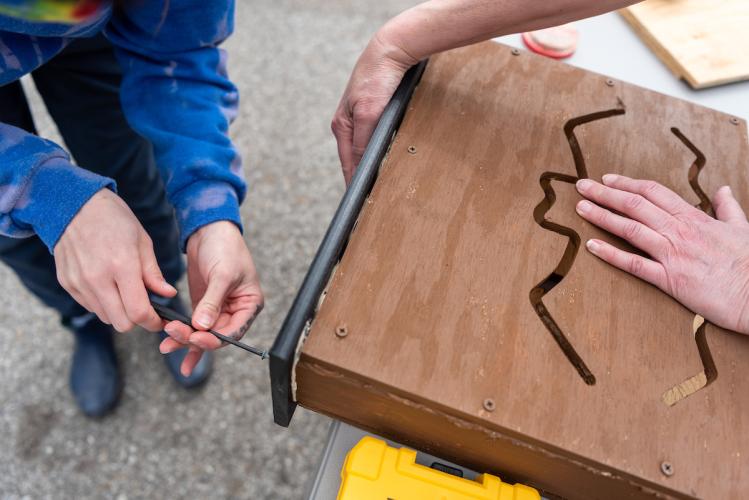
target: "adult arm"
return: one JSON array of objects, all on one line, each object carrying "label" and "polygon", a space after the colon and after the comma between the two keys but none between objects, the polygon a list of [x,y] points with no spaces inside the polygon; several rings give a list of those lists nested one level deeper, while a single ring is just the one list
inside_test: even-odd
[{"label": "adult arm", "polygon": [[719,326],[749,335],[749,225],[744,212],[727,186],[720,188],[713,198],[716,220],[688,203],[672,191],[653,181],[638,180],[619,175],[608,174],[602,177],[603,183],[587,180],[578,180],[577,189],[586,199],[578,203],[577,212],[586,220],[624,239],[647,254],[643,256],[622,250],[604,241],[592,239],[585,244],[589,251],[606,262],[654,285],[673,297],[690,310]]},{"label": "adult arm", "polygon": [[70,221],[96,192],[105,188],[116,189],[113,180],[97,175],[72,165],[66,152],[54,143],[10,125],[0,123],[0,220],[0,234],[12,237],[27,237],[37,234],[48,248],[52,251]]},{"label": "adult arm", "polygon": [[[11,237],[29,237],[36,234],[54,254],[61,284],[80,304],[120,330],[132,328],[134,322],[156,329],[162,323],[148,304],[146,287],[166,295],[174,293],[159,271],[150,240],[130,210],[114,193],[115,185],[113,180],[74,166],[65,152],[58,145],[12,126],[0,123],[0,214],[0,234]],[[67,252],[70,237],[81,232],[93,234],[83,252]],[[107,261],[86,258],[97,250],[108,257]],[[130,262],[125,270],[113,266],[115,262]],[[133,296],[132,300],[123,304],[121,293]]]},{"label": "adult arm", "polygon": [[436,53],[508,34],[554,26],[599,14],[635,3],[635,0],[568,0],[546,1],[510,0],[430,0],[407,10],[390,20],[376,32],[357,62],[333,119],[332,128],[337,140],[339,154],[345,179],[349,182],[381,114],[407,69],[419,61]]},{"label": "adult arm", "polygon": [[165,330],[175,337],[164,342],[162,353],[189,344],[191,351],[182,367],[184,373],[189,373],[200,358],[202,350],[220,348],[220,342],[204,330],[213,328],[240,339],[263,304],[263,297],[249,251],[242,237],[239,206],[245,194],[245,184],[241,174],[241,161],[228,135],[228,128],[237,111],[238,93],[226,74],[226,53],[217,46],[232,32],[234,2],[229,0],[163,0],[144,2],[121,2],[104,33],[114,45],[124,73],[121,89],[122,106],[130,125],[153,144],[157,164],[165,181],[167,196],[176,209],[182,246],[187,252],[189,285],[194,308],[192,329],[185,331],[177,323],[167,325]]},{"label": "adult arm", "polygon": [[120,2],[105,30],[106,36],[113,44],[124,73],[120,91],[123,110],[131,126],[153,144],[157,165],[163,176],[168,197],[176,209],[181,245],[184,250],[191,235],[203,225],[226,219],[241,229],[241,223],[238,207],[245,195],[246,187],[240,171],[241,160],[228,135],[228,128],[237,111],[238,92],[226,74],[226,53],[217,47],[233,30],[233,1],[177,0],[156,0],[145,2]]}]

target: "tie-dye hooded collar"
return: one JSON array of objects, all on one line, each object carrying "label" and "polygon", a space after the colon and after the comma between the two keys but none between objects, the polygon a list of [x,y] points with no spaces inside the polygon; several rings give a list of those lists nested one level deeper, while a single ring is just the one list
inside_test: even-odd
[{"label": "tie-dye hooded collar", "polygon": [[104,21],[108,19],[111,12],[111,0],[0,0],[0,31],[4,31],[35,36],[82,36],[93,35],[99,31]]}]

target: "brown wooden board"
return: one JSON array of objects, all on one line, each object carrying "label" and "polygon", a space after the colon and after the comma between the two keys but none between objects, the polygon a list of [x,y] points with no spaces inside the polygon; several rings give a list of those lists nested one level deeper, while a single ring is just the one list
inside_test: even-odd
[{"label": "brown wooden board", "polygon": [[[303,346],[295,372],[298,401],[304,406],[482,471],[496,472],[570,498],[628,498],[659,494],[680,497],[737,498],[749,490],[749,338],[708,325],[694,333],[695,315],[655,288],[601,262],[574,243],[594,237],[625,245],[575,216],[574,205],[580,199],[571,182],[584,174],[597,180],[607,171],[660,181],[697,205],[700,189],[711,195],[720,185],[729,184],[744,207],[749,208],[747,124],[724,114],[524,52],[514,55],[508,47],[490,42],[441,54],[430,61]],[[540,299],[538,289],[560,265],[563,278]],[[551,332],[563,335],[572,347],[565,353]]]},{"label": "brown wooden board", "polygon": [[693,88],[702,88],[749,79],[749,2],[745,0],[721,0],[717,2],[710,0],[648,0],[619,11],[633,28],[675,75],[686,80]]}]

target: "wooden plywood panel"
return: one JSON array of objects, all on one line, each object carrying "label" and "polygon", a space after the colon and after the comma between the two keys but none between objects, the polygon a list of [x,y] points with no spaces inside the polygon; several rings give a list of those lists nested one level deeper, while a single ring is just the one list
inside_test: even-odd
[{"label": "wooden plywood panel", "polygon": [[[736,497],[749,486],[749,421],[743,416],[748,412],[749,338],[708,325],[701,334],[719,375],[710,384],[671,406],[663,400],[668,391],[706,370],[694,332],[694,315],[660,291],[600,262],[583,249],[575,254],[563,276],[542,298],[547,315],[531,302],[532,289],[547,280],[577,241],[594,237],[624,245],[573,214],[578,197],[571,182],[582,175],[598,179],[607,171],[658,180],[696,204],[701,200],[689,182],[689,172],[698,155],[687,145],[692,144],[706,160],[698,183],[707,194],[728,183],[745,207],[749,207],[746,171],[749,160],[746,125],[724,114],[526,53],[514,56],[508,47],[488,43],[444,53],[430,61],[315,320],[295,371],[300,404],[476,468],[504,473],[571,498],[624,498],[646,493],[719,498]],[[674,475],[663,475],[661,464],[671,464]],[[559,332],[571,347],[561,349]]]},{"label": "wooden plywood panel", "polygon": [[718,2],[707,0],[648,0],[622,10],[621,14],[675,75],[686,80],[693,88],[703,88],[749,78],[749,3],[745,0],[722,0]]}]

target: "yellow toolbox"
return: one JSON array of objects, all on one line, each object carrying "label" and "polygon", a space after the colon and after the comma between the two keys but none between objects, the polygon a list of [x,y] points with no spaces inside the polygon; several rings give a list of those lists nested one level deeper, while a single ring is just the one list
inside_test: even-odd
[{"label": "yellow toolbox", "polygon": [[535,489],[521,484],[510,485],[501,481],[498,477],[483,473],[473,481],[415,463],[417,452],[404,448],[398,449],[388,446],[386,442],[369,436],[362,438],[359,442],[347,455],[342,472],[342,481],[337,500],[540,500],[540,495]]}]

